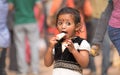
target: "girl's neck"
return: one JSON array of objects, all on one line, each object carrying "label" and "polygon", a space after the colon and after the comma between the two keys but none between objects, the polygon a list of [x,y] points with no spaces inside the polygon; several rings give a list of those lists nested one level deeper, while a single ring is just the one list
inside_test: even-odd
[{"label": "girl's neck", "polygon": [[63,39],[63,42],[65,42],[74,38],[75,36],[72,37]]}]

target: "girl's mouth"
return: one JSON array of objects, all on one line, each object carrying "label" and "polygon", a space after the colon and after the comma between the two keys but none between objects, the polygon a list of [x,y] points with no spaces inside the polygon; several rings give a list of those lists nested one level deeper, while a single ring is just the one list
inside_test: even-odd
[{"label": "girl's mouth", "polygon": [[67,32],[65,31],[60,32],[63,33],[67,34]]}]

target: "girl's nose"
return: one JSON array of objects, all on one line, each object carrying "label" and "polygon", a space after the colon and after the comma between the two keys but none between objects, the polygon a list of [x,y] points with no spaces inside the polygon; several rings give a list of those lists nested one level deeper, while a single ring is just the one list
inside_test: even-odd
[{"label": "girl's nose", "polygon": [[62,28],[66,28],[66,24],[64,23],[62,26]]}]

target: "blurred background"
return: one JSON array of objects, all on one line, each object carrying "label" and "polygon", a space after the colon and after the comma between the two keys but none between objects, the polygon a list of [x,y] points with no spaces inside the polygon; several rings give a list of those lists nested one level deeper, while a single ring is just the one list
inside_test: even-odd
[{"label": "blurred background", "polygon": [[[55,17],[57,13],[61,8],[66,6],[71,7],[78,9],[81,13],[80,14],[83,18],[83,22],[87,30],[87,39],[90,44],[91,44],[92,38],[93,40],[95,30],[102,13],[103,13],[106,8],[108,4],[108,0],[88,0],[88,5],[86,4],[85,3],[86,0],[41,0],[41,8],[37,7],[37,5],[34,5],[34,8],[32,8],[34,13],[34,16],[38,26],[37,26],[39,31],[37,32],[39,32],[38,37],[39,35],[39,41],[38,39],[36,43],[38,50],[39,48],[39,75],[52,75],[52,70],[53,66],[49,67],[45,67],[44,64],[44,55],[47,50],[48,45],[48,41],[51,36],[58,34],[58,32],[55,26],[56,19],[55,18]],[[15,11],[16,9],[11,10],[8,15],[8,20],[7,24],[11,35],[11,43],[10,48],[8,48],[6,60],[6,70],[8,75],[16,75],[17,69],[18,71],[17,58],[16,50],[21,47],[16,48],[15,42],[14,31],[15,22],[17,18],[15,15],[17,11]],[[120,75],[120,58],[116,49],[113,44],[109,40],[110,48],[109,53],[104,54],[109,58],[105,58],[109,61],[109,66],[107,70],[106,69],[107,75]],[[103,58],[103,53],[102,47],[99,53],[100,53],[98,56],[94,57],[92,57],[93,61],[92,62],[91,60],[89,65],[94,65],[94,71],[93,68],[92,70],[93,66],[83,69],[83,75],[103,75],[102,72],[102,71],[104,68],[104,66],[102,66]],[[24,41],[25,46],[25,50],[26,56],[25,54],[25,59],[29,67],[31,64],[31,54],[32,56],[31,50],[31,46],[27,36],[26,36]],[[29,75],[32,75],[31,70],[31,68],[30,68]],[[21,15],[21,17],[24,17],[24,15]],[[29,0],[27,0],[28,2],[29,5]],[[29,37],[33,37],[35,36],[31,36]],[[15,8],[16,4],[14,7]],[[27,27],[30,28],[32,27]],[[10,2],[9,4],[11,4]],[[108,39],[110,38],[106,38]],[[19,35],[19,32],[18,33]]]}]

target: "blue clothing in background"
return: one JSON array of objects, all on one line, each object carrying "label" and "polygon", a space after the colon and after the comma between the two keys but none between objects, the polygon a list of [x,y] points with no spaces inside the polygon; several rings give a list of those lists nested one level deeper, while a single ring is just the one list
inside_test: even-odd
[{"label": "blue clothing in background", "polygon": [[0,0],[0,48],[5,48],[9,47],[10,41],[10,37],[9,32],[7,27],[7,23],[6,25],[7,21],[6,23],[7,19],[7,17],[6,19],[8,12],[8,5],[7,0]]}]

